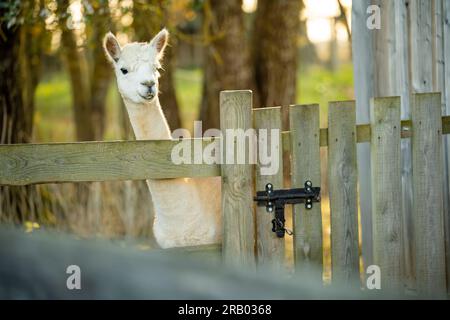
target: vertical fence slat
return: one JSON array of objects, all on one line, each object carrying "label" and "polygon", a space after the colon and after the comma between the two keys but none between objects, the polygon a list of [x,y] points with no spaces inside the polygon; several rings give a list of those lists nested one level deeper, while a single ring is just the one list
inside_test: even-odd
[{"label": "vertical fence slat", "polygon": [[374,246],[374,263],[380,267],[381,275],[381,288],[400,293],[403,287],[403,278],[402,274],[403,266],[402,224],[401,173],[401,150],[400,143],[401,137],[400,133],[401,127],[401,108],[399,96],[389,98],[379,98],[371,99],[371,139],[372,189],[373,240]]},{"label": "vertical fence slat", "polygon": [[420,296],[441,297],[445,295],[446,289],[445,254],[443,216],[443,202],[442,181],[443,177],[441,102],[440,93],[414,94],[412,108],[412,126],[413,130],[412,143],[414,210],[414,236],[416,251],[416,274],[417,290]]},{"label": "vertical fence slat", "polygon": [[[442,92],[446,106],[445,107],[445,114],[450,114],[450,1],[443,1],[443,15],[442,19],[443,25],[443,47],[444,67],[444,71],[443,92]],[[446,240],[446,259],[447,281],[447,288],[450,293],[450,200],[449,205],[446,212],[444,212],[445,232]],[[447,144],[446,150],[447,168],[450,168],[450,139],[447,135],[444,140]]]},{"label": "vertical fence slat", "polygon": [[[352,27],[352,56],[355,94],[357,113],[357,124],[364,124],[370,122],[369,111],[370,97],[374,97],[374,70],[376,66],[375,54],[373,37],[376,30],[370,30],[367,26],[367,8],[372,4],[372,0],[360,0],[356,1],[352,1],[352,17],[351,21]],[[367,174],[361,174],[358,176],[359,184],[360,198],[361,236],[362,242],[361,247],[364,266],[372,265],[373,248],[372,237],[372,211],[371,187],[370,176]],[[368,143],[358,143],[357,148],[358,167],[361,173],[368,173],[371,169],[370,158],[370,148]]]},{"label": "vertical fence slat", "polygon": [[[272,108],[264,108],[254,109],[253,115],[254,117],[254,127],[258,133],[260,129],[267,129],[267,140],[261,141],[261,136],[259,133],[259,150],[261,150],[261,144],[267,145],[267,149],[273,161],[278,161],[278,170],[272,174],[266,175],[261,173],[261,167],[265,167],[260,162],[260,157],[258,157],[258,164],[255,174],[256,178],[255,183],[257,191],[264,190],[267,183],[271,182],[275,189],[279,189],[283,188],[283,163],[281,133],[282,126],[281,119],[281,107],[276,107]],[[266,212],[265,207],[256,207],[256,214],[257,244],[257,253],[258,265],[272,267],[279,270],[284,267],[285,249],[285,242],[283,238],[278,238],[275,233],[271,231],[272,225],[273,214]],[[271,129],[279,129],[279,134],[276,142],[271,139]],[[271,154],[272,144],[277,142],[279,147],[276,151],[276,155],[279,159],[274,159],[275,155]],[[271,165],[275,165],[272,161]]]},{"label": "vertical fence slat", "polygon": [[[252,178],[252,166],[249,164],[236,164],[236,140],[232,141],[228,141],[226,133],[226,129],[241,129],[246,130],[252,127],[251,117],[252,101],[252,92],[248,90],[239,90],[237,91],[222,91],[220,94],[220,124],[223,135],[222,154],[223,164],[221,165],[222,179],[222,206],[223,228],[223,255],[224,263],[234,266],[254,266],[255,261],[254,256],[254,228],[253,205]],[[234,164],[230,164],[226,163],[227,155],[233,149],[235,154]]]},{"label": "vertical fence slat", "polygon": [[[292,188],[304,187],[304,182],[308,180],[312,181],[313,186],[320,186],[321,181],[320,168],[320,151],[319,140],[320,136],[319,121],[319,105],[315,104],[311,105],[299,105],[290,107],[291,153],[292,151],[291,174]],[[322,273],[323,252],[322,243],[322,225],[321,208],[320,203],[314,203],[312,210],[306,210],[303,204],[294,205],[293,215],[294,233],[294,257],[297,271],[307,270],[314,266],[320,274],[316,277],[322,279]]]},{"label": "vertical fence slat", "polygon": [[333,283],[346,283],[350,285],[359,285],[358,228],[357,189],[357,166],[356,143],[356,113],[354,100],[344,102],[333,102],[329,104],[328,113],[328,167],[330,202],[331,216],[331,245],[332,277]]}]

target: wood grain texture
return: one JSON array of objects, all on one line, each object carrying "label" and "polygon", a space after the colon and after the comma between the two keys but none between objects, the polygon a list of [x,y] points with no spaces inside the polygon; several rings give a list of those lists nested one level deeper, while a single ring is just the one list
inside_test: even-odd
[{"label": "wood grain texture", "polygon": [[[172,149],[179,141],[157,140],[153,141],[128,141],[34,144],[0,145],[0,185],[23,185],[40,183],[127,180],[160,179],[167,178],[220,176],[220,165],[192,164],[174,165],[170,159]],[[370,141],[370,124],[357,125],[356,138],[358,143]],[[401,138],[411,137],[412,126],[410,120],[403,120]],[[284,131],[282,135],[283,151],[291,151],[290,131]],[[328,146],[328,128],[321,128],[319,146]],[[442,134],[450,134],[450,116],[443,116],[442,121]],[[206,137],[203,142],[203,147],[213,142]]]},{"label": "wood grain texture", "polygon": [[[443,37],[443,45],[444,67],[444,88],[442,94],[442,96],[445,102],[445,109],[444,114],[450,114],[450,1],[442,1],[443,8],[442,9]],[[450,203],[447,208],[447,212],[444,212],[445,229],[446,241],[446,253],[447,287],[448,291],[450,291]],[[450,148],[450,139],[447,135],[446,140],[446,144],[447,148],[445,153],[447,158],[447,168],[450,168],[450,156],[449,152]],[[445,135],[445,128],[443,123],[443,132]]]},{"label": "wood grain texture", "polygon": [[[265,108],[254,109],[253,113],[254,121],[254,127],[257,131],[260,138],[259,129],[267,129],[267,140],[263,141],[259,139],[259,151],[262,144],[267,145],[266,149],[271,153],[273,143],[278,143],[279,147],[276,152],[278,164],[278,170],[275,174],[269,175],[263,175],[260,170],[261,166],[259,157],[255,175],[255,185],[257,191],[264,190],[267,183],[271,183],[275,189],[283,189],[283,165],[281,133],[282,124],[281,117],[281,107]],[[271,267],[276,270],[282,270],[285,262],[285,238],[278,238],[272,230],[272,219],[274,219],[274,213],[268,213],[265,207],[256,207],[257,252],[258,265],[265,267]],[[280,134],[275,142],[271,140],[271,129],[279,130]],[[274,155],[270,154],[273,160]]]},{"label": "wood grain texture", "polygon": [[332,277],[333,283],[345,283],[359,288],[359,262],[358,239],[358,211],[357,178],[358,180],[356,145],[356,113],[354,101],[334,102],[329,104],[328,113],[328,167],[331,219],[331,249]]},{"label": "wood grain texture", "polygon": [[[441,106],[442,114],[447,114],[445,87],[446,83],[445,81],[446,63],[444,34],[445,22],[444,2],[449,2],[442,0],[434,0],[432,4],[432,21],[433,45],[434,53],[432,57],[433,59],[433,92],[441,92]],[[443,160],[443,205],[444,223],[450,214],[450,200],[449,185],[450,181],[449,176],[449,167],[448,136],[443,136],[442,152]],[[447,274],[447,288],[449,284],[450,276]],[[450,63],[450,58],[447,58],[447,63]],[[446,270],[450,270],[448,265]],[[446,249],[447,255],[449,251]],[[445,36],[450,36],[450,33]]]},{"label": "wood grain texture", "polygon": [[[252,171],[252,165],[248,164],[231,164],[225,163],[221,165],[222,179],[222,204],[223,226],[223,256],[224,262],[232,266],[241,267],[245,266],[252,267],[255,265],[255,234],[253,208]],[[235,156],[238,148],[235,141],[228,141],[225,133],[227,129],[243,129],[244,131],[252,127],[251,115],[252,105],[252,92],[248,90],[239,90],[237,91],[222,91],[220,94],[220,125],[224,136],[223,141],[222,158],[227,160],[227,155],[230,151],[234,151]]]},{"label": "wood grain texture", "polygon": [[[401,108],[401,119],[410,119],[410,98],[409,59],[408,18],[408,0],[387,1],[383,0],[377,0],[375,4],[379,4],[381,9],[381,29],[374,32],[375,43],[374,48],[376,55],[374,93],[374,97],[379,97],[400,96]],[[410,139],[401,139],[402,164],[401,174],[402,176],[402,206],[403,228],[403,241],[405,258],[405,273],[411,286],[414,278],[414,253],[413,242],[409,240],[412,238],[412,177],[411,148]]]},{"label": "wood grain texture", "polygon": [[[359,0],[357,1],[352,1],[352,17],[351,21],[352,27],[352,52],[354,83],[357,114],[356,122],[360,124],[365,124],[370,122],[370,108],[369,106],[370,98],[374,96],[374,79],[375,55],[373,35],[376,30],[370,30],[367,26],[367,9],[372,4],[372,0]],[[371,181],[368,174],[360,174],[358,177],[360,196],[360,203],[362,235],[362,250],[363,262],[365,266],[372,264],[372,228]],[[357,147],[357,153],[358,165],[360,172],[367,173],[371,171],[370,160],[370,149],[368,144],[359,144]]]},{"label": "wood grain texture", "polygon": [[[321,186],[320,161],[320,153],[319,140],[320,136],[319,125],[319,105],[314,104],[312,105],[298,105],[290,107],[291,151],[292,149],[291,174],[291,184],[292,188],[297,188],[304,187],[304,183],[308,180],[312,181],[313,186]],[[306,270],[312,267],[322,271],[323,254],[322,237],[322,225],[321,208],[320,203],[314,203],[312,210],[306,210],[304,204],[294,205],[293,215],[294,235],[294,259],[297,270]],[[317,275],[317,279],[322,279],[322,272]]]},{"label": "wood grain texture", "polygon": [[[128,141],[106,142],[68,143],[0,145],[0,184],[7,185],[23,185],[35,183],[68,182],[154,179],[186,177],[195,177],[216,176],[220,175],[220,165],[192,164],[185,164],[175,165],[171,159],[172,148],[180,141],[160,140],[152,141]],[[211,143],[210,139],[203,140],[203,147]]]},{"label": "wood grain texture", "polygon": [[419,295],[427,297],[443,297],[446,292],[445,254],[443,208],[442,175],[443,160],[442,156],[441,99],[439,92],[434,94],[417,94],[413,95],[412,114],[413,129],[412,144],[413,176],[414,208],[414,236],[416,251],[416,274],[417,290]]},{"label": "wood grain texture", "polygon": [[371,122],[372,129],[371,146],[372,206],[374,264],[379,265],[381,272],[381,288],[386,290],[400,292],[403,288],[403,229],[401,193],[401,157],[400,134],[400,97],[376,98],[371,100],[372,115]]},{"label": "wood grain texture", "polygon": [[410,0],[409,6],[410,10],[410,41],[411,73],[411,91],[415,93],[432,92],[433,78],[433,58],[429,56],[433,54],[432,49],[433,40],[432,29],[432,1],[426,0]]}]

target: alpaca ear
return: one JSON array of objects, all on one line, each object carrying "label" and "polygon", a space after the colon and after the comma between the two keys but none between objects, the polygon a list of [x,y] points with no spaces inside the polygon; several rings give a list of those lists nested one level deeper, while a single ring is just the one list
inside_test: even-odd
[{"label": "alpaca ear", "polygon": [[104,39],[103,44],[104,49],[108,58],[112,62],[116,62],[119,60],[121,52],[121,48],[115,36],[110,32],[109,33],[105,35]]},{"label": "alpaca ear", "polygon": [[158,59],[162,59],[164,52],[165,49],[168,43],[169,34],[167,30],[168,29],[163,28],[150,42],[150,45],[155,48],[158,56]]}]

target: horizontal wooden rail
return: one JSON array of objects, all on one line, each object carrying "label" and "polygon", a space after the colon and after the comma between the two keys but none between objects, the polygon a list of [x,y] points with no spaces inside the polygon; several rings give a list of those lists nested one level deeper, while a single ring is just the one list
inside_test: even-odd
[{"label": "horizontal wooden rail", "polygon": [[[220,165],[194,164],[185,164],[175,165],[170,158],[173,147],[180,141],[160,140],[152,141],[129,141],[35,144],[0,145],[0,185],[24,185],[38,183],[126,180],[161,179],[166,178],[220,176]],[[212,142],[211,138],[202,141],[204,147]]]},{"label": "horizontal wooden rail", "polygon": [[[172,148],[178,144],[179,140],[153,140],[151,141],[126,141],[32,144],[0,145],[0,185],[24,185],[42,183],[127,180],[162,179],[185,177],[198,177],[221,176],[220,164],[185,164],[175,165],[171,159]],[[365,142],[370,142],[370,124],[365,124],[356,126],[356,139],[358,143]],[[401,133],[402,138],[411,137],[412,125],[410,120],[401,121],[402,128]],[[450,134],[450,116],[443,116],[442,121],[442,134]],[[320,131],[320,146],[328,146],[328,129],[323,127]],[[285,130],[282,134],[283,150],[290,150],[290,132]],[[203,147],[213,142],[211,138],[201,139]],[[192,159],[194,159],[194,148],[192,148]]]},{"label": "horizontal wooden rail", "polygon": [[[370,142],[371,137],[371,133],[370,124],[362,124],[356,126],[356,139],[357,143]],[[401,138],[410,138],[412,134],[412,124],[411,120],[401,120]],[[323,147],[328,146],[328,128],[320,128],[320,146]],[[442,116],[442,134],[450,134],[450,116]],[[283,146],[283,150],[285,151],[290,149],[290,131],[282,131]]]}]

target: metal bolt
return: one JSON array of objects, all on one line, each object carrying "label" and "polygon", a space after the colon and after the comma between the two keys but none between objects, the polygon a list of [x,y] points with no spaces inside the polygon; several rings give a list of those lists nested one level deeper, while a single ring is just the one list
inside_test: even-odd
[{"label": "metal bolt", "polygon": [[308,198],[306,201],[306,207],[307,209],[311,209],[312,207],[312,199]]},{"label": "metal bolt", "polygon": [[270,193],[273,191],[273,185],[270,183],[269,182],[266,186],[266,190],[269,194]]}]

